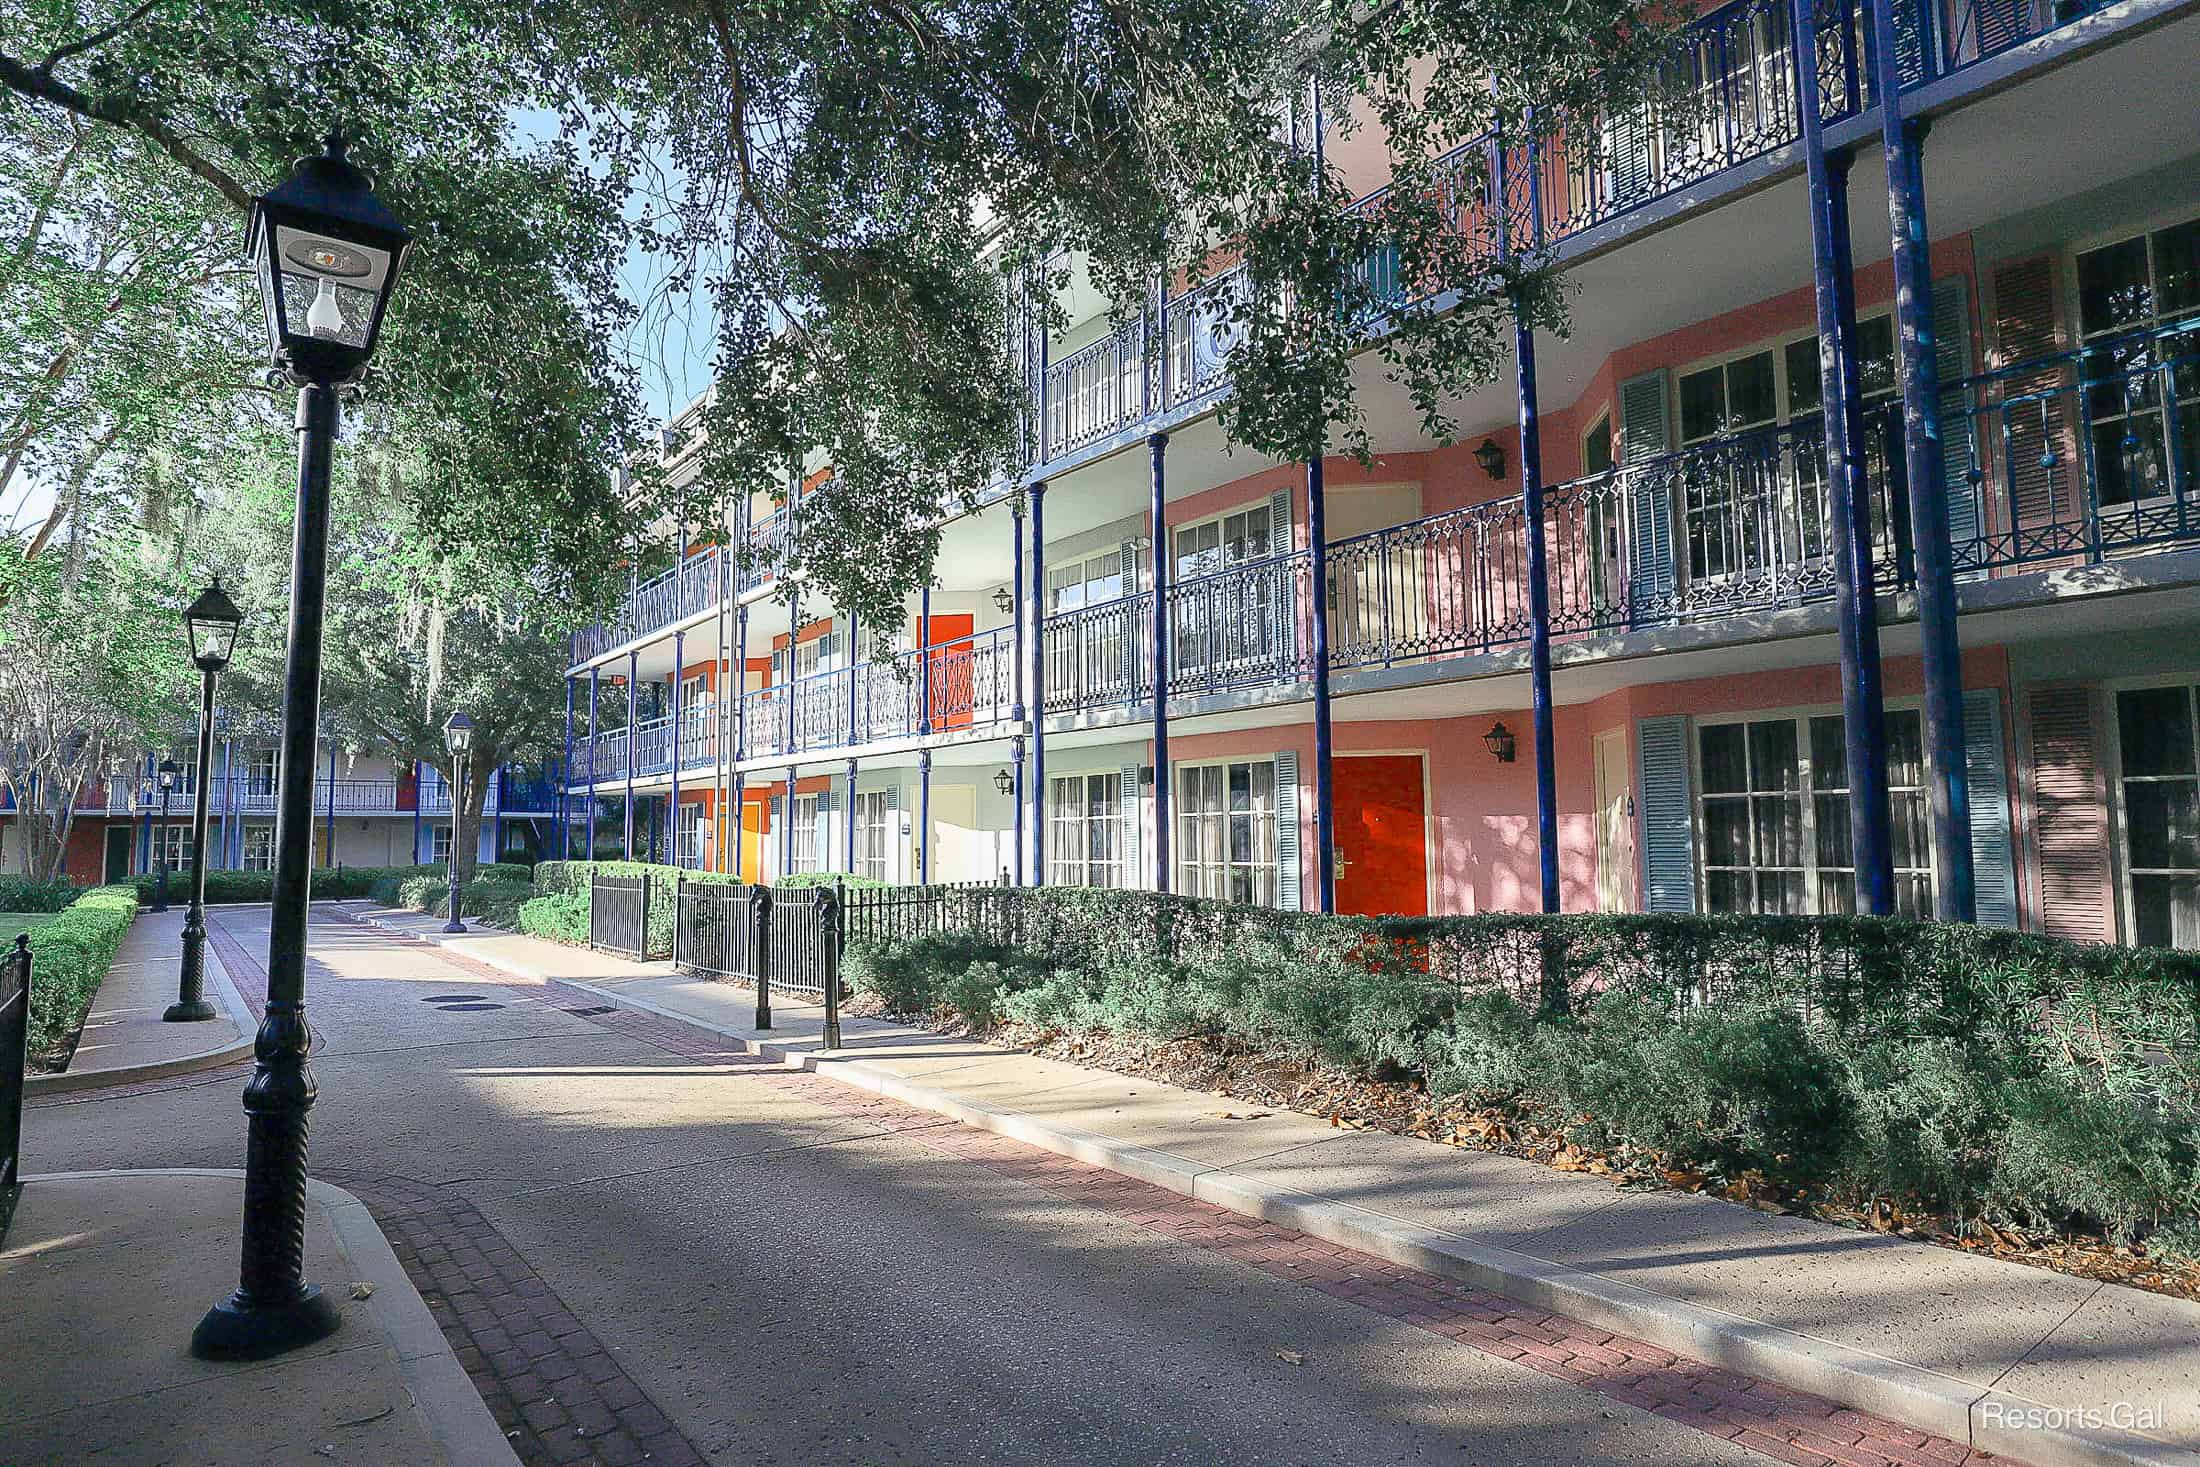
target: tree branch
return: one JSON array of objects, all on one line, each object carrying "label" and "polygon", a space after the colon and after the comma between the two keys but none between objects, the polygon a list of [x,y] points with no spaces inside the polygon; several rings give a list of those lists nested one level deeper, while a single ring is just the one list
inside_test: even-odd
[{"label": "tree branch", "polygon": [[37,69],[49,73],[61,61],[103,45],[144,18],[162,0],[144,0],[136,8],[112,24],[76,41],[63,46],[50,53]]},{"label": "tree branch", "polygon": [[23,96],[53,105],[83,117],[138,133],[154,142],[194,175],[210,185],[238,210],[249,212],[254,202],[253,193],[217,164],[198,151],[158,117],[143,115],[119,102],[92,98],[41,68],[27,66],[15,58],[0,53],[0,82]]}]

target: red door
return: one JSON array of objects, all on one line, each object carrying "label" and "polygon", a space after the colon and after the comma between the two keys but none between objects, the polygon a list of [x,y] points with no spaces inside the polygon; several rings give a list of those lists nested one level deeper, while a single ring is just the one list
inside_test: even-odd
[{"label": "red door", "polygon": [[1338,870],[1335,896],[1339,912],[1360,915],[1426,915],[1429,907],[1426,849],[1426,805],[1421,755],[1336,756],[1332,771]]},{"label": "red door", "polygon": [[931,616],[929,627],[923,629],[928,635],[931,718],[933,730],[966,727],[973,723],[974,693],[973,613],[941,613]]}]

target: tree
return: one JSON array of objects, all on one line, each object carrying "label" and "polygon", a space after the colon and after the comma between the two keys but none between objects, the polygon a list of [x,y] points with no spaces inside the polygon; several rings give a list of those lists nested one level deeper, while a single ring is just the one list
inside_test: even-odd
[{"label": "tree", "polygon": [[48,880],[64,877],[68,839],[81,795],[140,750],[172,733],[175,711],[189,696],[189,670],[173,587],[137,541],[105,540],[70,544],[63,555],[0,562],[0,730],[0,776],[16,796],[17,825],[26,843],[26,871]]},{"label": "tree", "polygon": [[[1664,24],[1653,0],[858,0],[669,6],[625,0],[552,0],[533,12],[560,67],[632,81],[619,124],[673,159],[686,190],[652,235],[714,292],[721,325],[705,487],[779,488],[805,468],[830,466],[832,479],[806,503],[796,552],[827,599],[875,622],[898,619],[904,593],[929,578],[939,515],[1023,469],[1034,331],[1060,319],[1052,304],[1071,258],[1127,323],[1160,280],[1215,281],[1206,318],[1239,334],[1221,424],[1234,440],[1283,458],[1371,448],[1351,374],[1369,320],[1390,317],[1376,352],[1385,373],[1407,386],[1431,434],[1450,436],[1449,404],[1502,368],[1515,315],[1562,327],[1562,301],[1530,239],[1500,265],[1473,201],[1486,185],[1483,150],[1462,146],[1497,128],[1510,143],[1564,129],[1575,145],[1598,134],[1598,109],[1648,87]],[[1315,96],[1340,134],[1358,134],[1383,154],[1391,188],[1357,211],[1334,160],[1317,169],[1308,147]],[[1412,298],[1401,302],[1364,262],[1391,250]]]},{"label": "tree", "polygon": [[[323,737],[359,752],[379,753],[403,765],[422,760],[458,789],[442,726],[453,709],[464,708],[476,726],[465,769],[463,806],[452,815],[462,874],[471,877],[484,800],[496,771],[510,762],[546,757],[562,731],[566,640],[536,612],[542,597],[480,595],[475,569],[423,539],[416,507],[440,493],[431,464],[391,458],[370,441],[343,446],[332,514],[322,688]],[[185,552],[205,573],[223,573],[246,617],[224,704],[272,710],[280,707],[294,508],[277,466],[285,445],[271,439],[228,465],[215,482],[215,508]]]},{"label": "tree", "polygon": [[[578,148],[579,117],[569,81],[545,74],[522,8],[422,0],[280,0],[241,6],[201,0],[140,0],[93,20],[77,0],[0,0],[0,298],[0,508],[9,508],[34,478],[56,494],[56,508],[22,538],[21,550],[37,556],[73,517],[107,528],[89,509],[173,487],[173,466],[218,458],[234,435],[284,426],[289,406],[260,379],[266,351],[256,289],[240,260],[245,210],[335,123],[351,130],[354,155],[417,239],[355,420],[387,452],[442,463],[436,496],[412,504],[417,533],[490,593],[519,588],[585,613],[617,589],[610,567],[625,527],[611,472],[637,437],[631,381],[613,346],[631,311],[616,282],[630,227],[620,211],[631,161],[610,147]],[[532,143],[514,119],[540,116],[557,135]]]}]

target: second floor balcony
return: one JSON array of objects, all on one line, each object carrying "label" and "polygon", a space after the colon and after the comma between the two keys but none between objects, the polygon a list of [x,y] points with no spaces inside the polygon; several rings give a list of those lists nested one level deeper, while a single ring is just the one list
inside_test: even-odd
[{"label": "second floor balcony", "polygon": [[[2052,569],[2119,564],[2200,544],[2200,320],[2195,316],[1946,384],[1941,441],[1955,570],[1966,587]],[[1552,634],[1579,644],[1662,628],[1702,626],[1829,601],[1835,588],[1834,537],[1822,421],[1810,417],[1723,434],[1547,489],[1543,507]],[[1531,637],[1526,518],[1518,495],[1467,505],[1329,544],[1327,562],[1329,665],[1350,692],[1352,675],[1522,646]],[[1018,700],[1013,629],[1004,627],[885,662],[823,672],[745,695],[738,760],[770,760],[1009,724]],[[1174,582],[1166,589],[1171,704],[1252,690],[1300,690],[1312,672],[1312,555],[1302,547]],[[1125,715],[1152,702],[1152,594],[1150,589],[1044,618],[1044,715],[1058,719]],[[1863,450],[1878,591],[1907,590],[1915,581],[1900,403],[1885,400],[1866,411]],[[716,760],[716,707],[687,713],[682,767]],[[637,728],[637,775],[661,774],[671,766],[663,720]],[[594,741],[598,783],[626,777],[625,732]]]}]

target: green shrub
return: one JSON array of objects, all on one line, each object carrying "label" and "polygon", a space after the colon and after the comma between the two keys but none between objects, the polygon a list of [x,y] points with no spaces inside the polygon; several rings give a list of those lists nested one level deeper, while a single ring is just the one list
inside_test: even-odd
[{"label": "green shrub", "polygon": [[549,895],[535,896],[522,902],[517,913],[518,930],[528,935],[579,945],[588,945],[590,930],[590,900],[584,886],[579,892],[562,891]]},{"label": "green shrub", "polygon": [[33,956],[33,980],[29,1013],[29,1051],[34,1057],[53,1051],[77,1030],[139,908],[135,892],[127,884],[92,888],[31,933],[30,946]]},{"label": "green shrub", "polygon": [[1427,919],[1326,918],[1139,892],[982,888],[933,892],[933,935],[879,943],[854,899],[847,974],[893,1009],[1160,1040],[1198,1035],[1231,1052],[1326,1061],[1365,1073],[1418,1075],[1438,1094],[1470,1093],[1599,1145],[1628,1144],[1731,1176],[1750,1169],[1858,1202],[1888,1196],[1907,1209],[2146,1238],[2157,1251],[2200,1255],[2200,955],[2080,944],[1971,926],[1872,919],[1494,915]]},{"label": "green shrub", "polygon": [[[373,900],[393,905],[399,883],[418,877],[447,876],[447,867],[441,863],[394,867],[340,866],[314,868],[310,875],[311,900]],[[216,870],[207,872],[207,900],[210,905],[271,901],[273,892],[272,871]],[[485,863],[476,867],[476,878],[524,883],[530,879],[527,867]],[[136,875],[130,879],[142,902],[150,903],[159,880],[156,873]],[[170,898],[172,904],[187,899],[189,876],[188,870],[170,872]]]},{"label": "green shrub", "polygon": [[[463,920],[477,920],[510,931],[518,931],[520,907],[534,896],[532,885],[498,876],[479,878],[467,884],[462,893]],[[383,905],[405,908],[443,917],[449,916],[449,886],[447,874],[412,876],[396,882],[394,896]]]},{"label": "green shrub", "polygon": [[80,890],[65,880],[45,881],[24,876],[0,875],[0,912],[60,912],[78,898]]}]

